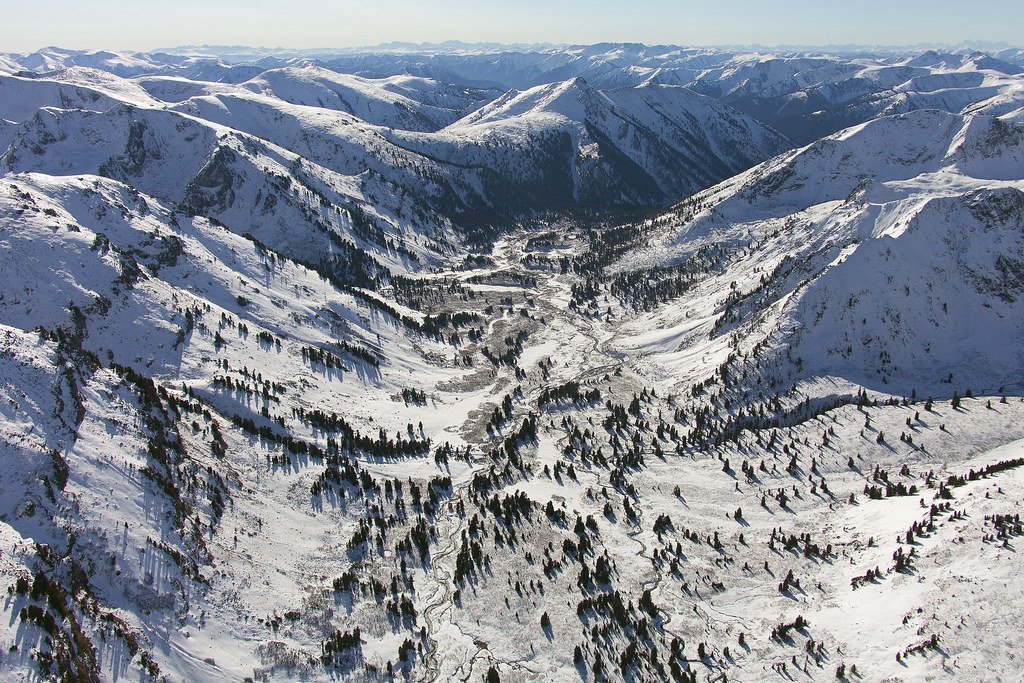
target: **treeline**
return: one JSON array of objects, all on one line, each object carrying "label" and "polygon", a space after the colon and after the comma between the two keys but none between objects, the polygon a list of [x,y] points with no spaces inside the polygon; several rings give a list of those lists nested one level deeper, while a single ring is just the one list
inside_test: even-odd
[{"label": "treeline", "polygon": [[976,481],[983,478],[1024,465],[1024,457],[1000,461],[984,467],[976,471],[972,468],[966,475],[951,475],[947,478],[946,485],[954,487],[962,486],[969,482]]},{"label": "treeline", "polygon": [[[373,456],[385,458],[408,457],[424,455],[430,451],[430,440],[391,438],[381,429],[376,439],[363,435],[342,417],[333,412],[329,414],[318,409],[309,411],[301,407],[292,408],[293,417],[314,428],[335,435],[327,438],[328,452],[361,452]],[[295,441],[290,435],[280,436],[274,438]]]},{"label": "treeline", "polygon": [[575,381],[571,381],[557,387],[545,388],[538,397],[538,406],[542,408],[553,403],[571,403],[583,406],[600,402],[601,394],[597,388],[581,391],[579,383]]}]

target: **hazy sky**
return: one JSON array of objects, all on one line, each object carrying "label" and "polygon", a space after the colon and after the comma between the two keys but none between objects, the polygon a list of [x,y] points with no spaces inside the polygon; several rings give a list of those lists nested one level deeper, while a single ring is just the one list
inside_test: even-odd
[{"label": "hazy sky", "polygon": [[363,46],[396,40],[420,42],[454,39],[467,41],[589,43],[607,41],[689,44],[799,44],[862,43],[877,44],[956,43],[968,39],[1024,44],[1024,0],[988,0],[982,4],[968,0],[692,0],[444,0],[214,0],[7,0],[0,25],[0,52],[28,52],[44,46],[143,50],[187,44],[237,44],[286,48]]}]

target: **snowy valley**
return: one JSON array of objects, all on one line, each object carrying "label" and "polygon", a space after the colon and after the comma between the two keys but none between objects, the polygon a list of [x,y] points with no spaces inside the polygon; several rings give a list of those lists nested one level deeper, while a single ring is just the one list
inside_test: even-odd
[{"label": "snowy valley", "polygon": [[531,50],[388,50],[292,55],[186,50],[145,54],[59,50],[0,55],[0,593],[0,679],[136,681],[878,681],[1017,680],[1021,657],[1010,634],[1019,627],[1024,431],[1024,53],[776,54],[606,44]]}]

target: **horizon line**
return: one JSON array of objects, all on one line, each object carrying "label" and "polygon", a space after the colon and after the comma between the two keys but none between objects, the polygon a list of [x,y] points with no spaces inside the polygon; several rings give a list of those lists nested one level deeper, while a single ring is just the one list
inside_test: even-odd
[{"label": "horizon line", "polygon": [[371,45],[347,45],[312,47],[291,47],[260,45],[206,43],[197,44],[191,43],[142,49],[73,48],[54,44],[45,45],[28,52],[5,51],[0,53],[25,56],[49,50],[62,50],[85,53],[106,52],[136,54],[151,54],[192,49],[203,49],[223,51],[238,50],[299,54],[345,51],[355,52],[428,50],[442,48],[458,50],[460,48],[471,49],[508,48],[504,51],[580,48],[603,46],[640,46],[646,48],[704,49],[725,51],[748,50],[832,51],[837,50],[874,51],[899,51],[944,49],[1021,50],[1024,46],[1011,44],[1004,41],[992,41],[970,37],[955,43],[922,41],[915,43],[834,43],[812,44],[786,43],[645,43],[641,41],[611,40],[583,43],[472,41],[449,39],[441,41],[418,41],[393,40]]}]

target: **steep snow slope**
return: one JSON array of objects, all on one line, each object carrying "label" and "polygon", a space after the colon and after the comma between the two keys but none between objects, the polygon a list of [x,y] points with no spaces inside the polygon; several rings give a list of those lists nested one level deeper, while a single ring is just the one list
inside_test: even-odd
[{"label": "steep snow slope", "polygon": [[[35,550],[5,542],[3,576],[12,583],[18,576],[75,588],[50,598],[50,606],[65,618],[51,633],[54,653],[74,653],[73,662],[53,665],[89,678],[115,679],[144,669],[163,671],[175,680],[235,678],[262,666],[257,650],[268,627],[256,622],[303,594],[305,565],[326,537],[352,527],[358,517],[333,498],[315,523],[309,511],[308,487],[323,469],[295,462],[296,480],[264,465],[263,457],[283,458],[270,436],[276,429],[312,443],[323,435],[304,415],[327,407],[355,423],[394,434],[416,419],[428,423],[419,440],[436,434],[435,409],[420,411],[391,399],[402,388],[432,391],[435,384],[465,373],[428,360],[440,347],[367,300],[337,291],[321,277],[207,221],[184,215],[121,183],[92,176],[53,177],[33,174],[7,176],[0,192],[0,270],[3,274],[3,397],[0,448],[5,464],[0,508],[5,536],[35,540]],[[4,656],[4,668],[19,679],[30,674],[32,649],[49,651],[30,620],[11,633],[19,647]],[[307,648],[330,635],[327,623],[322,633],[297,638]],[[270,431],[247,436],[236,424],[246,420]],[[277,531],[254,542],[264,519]],[[223,650],[224,636],[252,646]],[[36,557],[31,563],[9,564],[21,551]],[[315,348],[335,359],[326,365],[310,355]],[[14,597],[14,612],[32,601],[28,595]],[[87,618],[101,605],[102,621]],[[467,410],[448,404],[448,416]]]},{"label": "steep snow slope", "polygon": [[193,97],[221,94],[235,94],[245,92],[239,85],[234,84],[193,80],[179,76],[143,76],[131,80],[147,92],[152,97],[162,102],[174,104]]},{"label": "steep snow slope", "polygon": [[6,55],[0,54],[0,73],[5,74],[12,74],[22,69],[21,66],[12,58]]},{"label": "steep snow slope", "polygon": [[666,85],[652,85],[644,87],[611,90],[607,94],[620,110],[630,112],[660,138],[691,159],[699,159],[712,168],[711,177],[724,171],[733,174],[735,170],[755,163],[758,158],[766,155],[771,156],[789,147],[790,143],[773,130],[748,117],[737,115],[736,111],[685,88]]},{"label": "steep snow slope", "polygon": [[[750,164],[784,149],[787,143],[780,136],[748,118],[682,88],[653,85],[631,90],[599,92],[580,77],[560,83],[536,87],[521,93],[511,92],[443,130],[442,140],[451,145],[460,162],[503,168],[500,158],[489,160],[488,153],[504,155],[516,174],[515,148],[521,148],[519,165],[527,176],[545,169],[530,170],[527,149],[537,149],[536,155],[555,164],[569,164],[574,199],[590,204],[618,195],[622,203],[656,204],[672,196],[682,196]],[[548,145],[537,145],[536,139],[551,141]]]},{"label": "steep snow slope", "polygon": [[13,140],[17,127],[17,123],[0,118],[0,145],[6,149]]},{"label": "steep snow slope", "polygon": [[345,112],[369,123],[402,130],[431,131],[444,127],[459,118],[475,102],[466,93],[443,87],[435,81],[397,77],[375,80],[337,73],[320,67],[309,66],[304,68],[295,68],[268,70],[241,86],[253,92],[270,96],[289,103]]},{"label": "steep snow slope", "polygon": [[[427,242],[432,235],[445,240],[444,226],[432,223],[433,215],[410,227],[387,210],[397,210],[402,199],[391,194],[386,185],[332,172],[269,143],[236,131],[170,111],[138,108],[123,104],[104,112],[42,109],[19,129],[2,162],[9,171],[35,171],[58,175],[94,173],[132,183],[138,189],[224,223],[239,234],[250,234],[294,258],[318,266],[350,283],[365,283],[385,274],[387,266],[401,270],[414,269],[438,247]],[[379,192],[372,207],[365,194]]]},{"label": "steep snow slope", "polygon": [[753,356],[728,363],[730,371],[748,377],[738,391],[755,380],[770,384],[826,381],[900,394],[941,395],[970,388],[991,392],[1019,386],[1024,359],[1020,351],[1022,274],[1024,203],[1024,127],[996,118],[923,111],[869,122],[773,160],[693,198],[665,221],[672,225],[649,245],[627,257],[619,267],[626,271],[655,263],[681,265],[710,244],[725,252],[716,262],[715,276],[700,286],[700,292],[728,292],[701,302],[696,291],[674,309],[658,313],[661,331],[636,337],[640,349],[659,349],[668,364],[682,363],[695,352],[672,349],[678,334],[711,336],[706,351],[723,361],[731,339],[739,339],[741,349],[757,349]]},{"label": "steep snow slope", "polygon": [[117,99],[109,96],[96,88],[59,82],[49,79],[26,78],[0,75],[0,118],[15,122],[21,122],[32,117],[41,107],[56,107],[68,109],[87,109],[101,111],[112,107],[119,103]]},{"label": "steep snow slope", "polygon": [[159,106],[160,100],[152,96],[134,80],[123,78],[102,70],[83,67],[71,67],[48,73],[44,78],[96,90],[116,100],[137,106],[150,107]]}]

